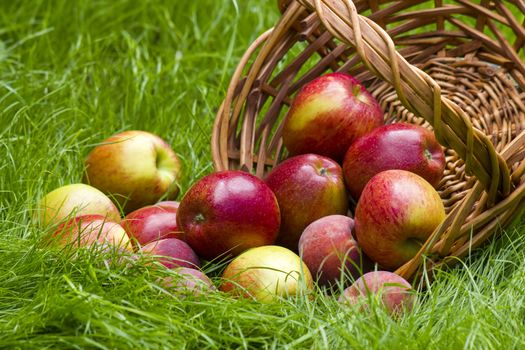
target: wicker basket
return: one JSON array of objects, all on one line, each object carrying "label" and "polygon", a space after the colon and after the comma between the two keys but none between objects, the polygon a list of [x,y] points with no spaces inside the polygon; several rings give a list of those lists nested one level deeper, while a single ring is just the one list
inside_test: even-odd
[{"label": "wicker basket", "polygon": [[212,152],[216,170],[243,169],[261,176],[286,156],[281,139],[281,126],[293,96],[302,85],[323,74],[333,71],[349,72],[365,84],[382,105],[387,122],[404,121],[425,125],[433,130],[437,138],[446,149],[447,165],[439,191],[447,210],[447,216],[414,258],[395,272],[406,278],[413,278],[419,272],[454,262],[485,241],[499,228],[507,225],[518,216],[525,204],[525,37],[525,0],[498,1],[480,0],[435,1],[411,0],[375,0],[365,1],[335,0],[294,0],[279,2],[284,13],[277,25],[260,36],[248,49],[238,65],[215,121],[212,139]]}]

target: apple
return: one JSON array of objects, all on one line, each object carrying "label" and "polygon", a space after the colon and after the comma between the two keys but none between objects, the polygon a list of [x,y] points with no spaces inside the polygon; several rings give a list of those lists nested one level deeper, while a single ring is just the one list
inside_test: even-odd
[{"label": "apple", "polygon": [[390,270],[396,269],[415,256],[423,244],[437,227],[445,219],[445,210],[439,194],[428,182],[418,175],[405,170],[387,170],[374,176],[365,187],[357,204],[355,215],[355,231],[357,240],[365,254],[385,269]]},{"label": "apple", "polygon": [[248,173],[241,171],[222,171],[205,176],[197,182],[190,188],[181,201],[177,216],[178,227],[184,232],[184,239],[195,251],[198,255],[209,260],[228,254],[237,255],[246,249],[274,243],[280,227],[280,215],[278,203],[270,188],[260,179]]},{"label": "apple", "polygon": [[349,217],[341,215],[331,215],[319,219],[308,225],[302,234],[299,241],[299,252],[302,259],[316,279],[319,285],[329,285],[346,278],[350,277],[354,280],[361,276],[365,269],[369,269],[372,265],[368,258],[363,254],[352,234],[354,226],[354,220]]},{"label": "apple", "polygon": [[176,220],[176,214],[180,203],[173,201],[165,201],[138,209],[130,213],[122,220],[121,224],[124,228],[134,243],[143,246],[151,242],[167,238],[172,238],[183,239],[183,234],[178,228]]},{"label": "apple", "polygon": [[281,229],[277,241],[278,245],[284,246],[295,251],[297,250],[299,239],[304,229],[312,222],[322,217],[334,214],[346,215],[348,208],[348,201],[341,167],[333,160],[314,154],[306,154],[290,158],[277,165],[267,176],[265,180],[277,197],[281,213]]},{"label": "apple", "polygon": [[177,197],[179,189],[177,183],[180,176],[180,160],[168,144],[156,135],[143,131],[127,131],[111,136],[90,152],[85,162],[85,176],[84,181],[108,194],[115,200],[126,213],[147,205],[153,204],[163,197],[169,200]]},{"label": "apple", "polygon": [[200,267],[200,261],[195,253],[187,243],[181,240],[173,238],[166,238],[168,239],[163,239],[149,243],[142,247],[142,252],[149,254],[154,255],[159,257],[158,261],[163,265],[169,268],[183,267],[194,268]]},{"label": "apple", "polygon": [[173,270],[177,273],[176,277],[168,276],[159,281],[161,285],[168,290],[177,294],[190,294],[194,296],[198,296],[206,292],[215,291],[216,289],[211,280],[201,271],[196,269],[184,267],[179,267]]},{"label": "apple", "polygon": [[78,248],[83,247],[101,246],[106,247],[115,248],[132,251],[132,246],[128,237],[124,229],[117,223],[108,221],[106,217],[101,215],[82,215],[71,219],[59,226],[52,236],[47,238],[49,243],[57,243],[62,246],[74,246]]},{"label": "apple", "polygon": [[403,278],[391,272],[385,271],[372,271],[364,275],[360,278],[351,286],[345,289],[339,299],[340,303],[352,305],[360,305],[365,309],[370,310],[369,302],[374,301],[369,298],[375,298],[382,306],[386,308],[387,312],[392,315],[400,315],[411,310],[415,299],[415,295],[410,284]]},{"label": "apple", "polygon": [[97,189],[91,186],[83,184],[72,184],[57,188],[44,196],[37,205],[37,210],[35,214],[35,219],[43,226],[53,225],[61,222],[68,218],[85,215],[101,215],[107,218],[108,221],[120,222],[121,219],[119,210],[107,196]]},{"label": "apple", "polygon": [[220,287],[220,291],[247,298],[253,298],[264,303],[273,303],[283,297],[296,296],[309,291],[313,289],[313,281],[309,270],[300,257],[290,250],[279,246],[268,245],[250,249],[238,256],[227,266],[222,275],[223,283]]},{"label": "apple", "polygon": [[419,175],[429,182],[432,186],[437,187],[443,175],[446,163],[444,153],[442,148],[431,131],[421,126],[405,123],[383,125],[355,141],[349,148],[345,156],[343,164],[343,171],[347,187],[353,198],[357,200],[366,184],[374,175],[385,170],[398,169],[410,171]]},{"label": "apple", "polygon": [[357,138],[366,134],[384,123],[383,113],[378,103],[370,93],[353,77],[344,73],[331,73],[317,78],[303,86],[294,99],[285,120],[282,133],[283,142],[291,155],[313,153],[325,156],[338,161],[342,160],[348,148]]}]

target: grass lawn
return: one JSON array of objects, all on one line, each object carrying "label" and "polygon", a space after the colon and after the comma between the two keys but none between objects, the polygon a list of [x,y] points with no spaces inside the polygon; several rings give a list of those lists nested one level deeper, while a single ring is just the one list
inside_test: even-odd
[{"label": "grass lawn", "polygon": [[113,0],[54,1],[0,1],[0,348],[78,348],[123,349],[162,348],[227,348],[428,349],[508,349],[525,347],[525,228],[517,224],[453,269],[439,272],[432,286],[420,294],[413,312],[396,321],[379,309],[367,314],[340,307],[334,298],[318,292],[314,299],[288,300],[276,305],[264,305],[216,293],[200,298],[181,298],[162,289],[155,281],[169,272],[156,268],[130,264],[106,263],[95,254],[84,254],[75,259],[61,251],[44,249],[40,243],[41,232],[31,220],[32,208],[41,196],[59,186],[81,181],[83,160],[91,148],[106,137],[123,130],[140,129],[153,132],[168,140],[183,160],[185,175],[181,185],[184,192],[197,178],[212,171],[209,143],[214,115],[224,95],[231,75],[244,50],[255,37],[273,24],[279,16],[274,1],[180,0],[153,0],[135,1]]}]

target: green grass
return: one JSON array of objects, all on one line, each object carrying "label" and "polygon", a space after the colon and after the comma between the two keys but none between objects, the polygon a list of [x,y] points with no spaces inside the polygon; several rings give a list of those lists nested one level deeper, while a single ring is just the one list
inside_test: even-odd
[{"label": "green grass", "polygon": [[151,131],[166,139],[183,159],[185,175],[181,184],[183,191],[199,177],[212,171],[209,145],[212,122],[234,68],[245,49],[256,36],[275,23],[279,16],[273,1],[163,0],[125,1],[121,0],[67,1],[4,1],[0,2],[0,250],[0,347],[9,349],[24,348],[134,348],[276,348],[364,348],[503,349],[525,347],[524,325],[525,311],[525,228],[518,224],[454,269],[439,272],[430,288],[419,293],[415,311],[396,321],[377,308],[369,314],[341,308],[333,297],[317,292],[313,300],[301,298],[271,305],[233,299],[221,293],[198,298],[182,298],[161,288],[155,281],[170,272],[140,264],[111,262],[95,253],[86,253],[76,257],[61,251],[45,249],[40,243],[41,231],[31,221],[32,210],[37,199],[58,186],[81,181],[84,157],[95,144],[118,131],[136,129]]}]

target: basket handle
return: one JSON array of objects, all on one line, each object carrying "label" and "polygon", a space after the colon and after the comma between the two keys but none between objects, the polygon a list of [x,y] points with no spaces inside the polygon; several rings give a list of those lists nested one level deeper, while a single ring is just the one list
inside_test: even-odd
[{"label": "basket handle", "polygon": [[[509,195],[512,186],[508,165],[496,151],[488,137],[481,131],[473,127],[467,114],[455,103],[441,94],[440,86],[426,73],[409,63],[397,52],[393,41],[383,28],[365,16],[359,15],[352,0],[295,0],[311,11],[315,11],[326,29],[335,37],[345,43],[353,46],[368,69],[381,79],[393,85],[400,101],[409,111],[424,118],[433,126],[436,137],[443,146],[454,149],[465,162],[465,171],[469,174],[474,174],[488,193],[487,205],[492,206],[500,198]],[[287,10],[298,11],[299,7],[289,6]]]}]

